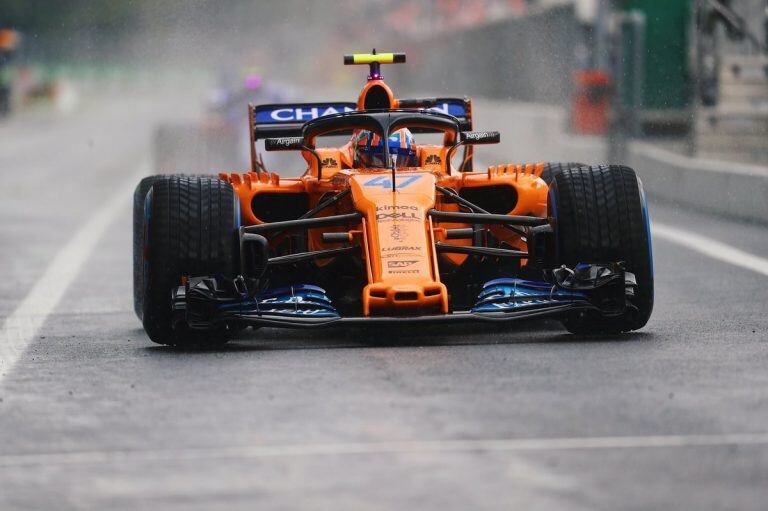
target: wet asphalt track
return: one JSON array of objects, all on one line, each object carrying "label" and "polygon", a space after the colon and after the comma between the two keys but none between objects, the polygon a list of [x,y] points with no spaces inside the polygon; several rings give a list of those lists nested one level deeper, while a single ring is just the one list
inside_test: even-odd
[{"label": "wet asphalt track", "polygon": [[[218,351],[182,352],[149,343],[131,309],[129,195],[122,210],[28,348],[0,381],[0,509],[543,509],[739,509],[766,509],[768,488],[768,278],[662,240],[655,240],[657,303],[651,322],[642,332],[618,337],[578,338],[566,334],[554,323],[517,324],[507,330],[470,328],[408,330],[300,332],[264,330]],[[12,314],[59,248],[104,201],[109,192],[136,171],[146,157],[151,123],[174,109],[127,98],[119,104],[93,103],[81,113],[51,120],[37,113],[0,124],[0,321]],[[734,245],[759,256],[768,257],[768,230],[654,204],[653,219]]]}]

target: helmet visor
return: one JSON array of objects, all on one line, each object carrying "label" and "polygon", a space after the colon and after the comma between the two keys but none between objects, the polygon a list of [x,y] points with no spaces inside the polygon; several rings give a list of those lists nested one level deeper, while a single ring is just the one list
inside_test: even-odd
[{"label": "helmet visor", "polygon": [[388,168],[385,151],[387,147],[395,168],[413,167],[418,165],[417,155],[412,142],[412,138],[408,132],[403,130],[391,135],[384,143],[376,134],[364,131],[358,135],[355,147],[355,159],[361,166],[369,167]]},{"label": "helmet visor", "polygon": [[417,160],[415,152],[410,148],[402,150],[390,148],[391,156],[396,168],[402,168],[413,167],[417,166]]}]

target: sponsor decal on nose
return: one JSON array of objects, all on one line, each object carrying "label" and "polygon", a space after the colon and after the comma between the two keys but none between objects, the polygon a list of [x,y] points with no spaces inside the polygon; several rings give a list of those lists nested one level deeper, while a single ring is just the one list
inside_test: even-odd
[{"label": "sponsor decal on nose", "polygon": [[[363,185],[366,187],[380,187],[384,189],[392,189],[392,182],[391,177],[385,176],[379,176],[365,182]],[[407,177],[402,177],[396,180],[396,189],[402,189],[406,188],[421,178],[422,174],[419,174]]]}]

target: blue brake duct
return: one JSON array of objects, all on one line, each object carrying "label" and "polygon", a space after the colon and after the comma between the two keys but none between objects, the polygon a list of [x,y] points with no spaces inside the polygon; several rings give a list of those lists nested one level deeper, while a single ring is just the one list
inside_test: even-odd
[{"label": "blue brake duct", "polygon": [[503,278],[489,281],[484,284],[471,313],[514,312],[529,309],[542,309],[548,306],[562,305],[568,303],[586,301],[588,296],[583,292],[566,290],[549,283],[510,278]]}]

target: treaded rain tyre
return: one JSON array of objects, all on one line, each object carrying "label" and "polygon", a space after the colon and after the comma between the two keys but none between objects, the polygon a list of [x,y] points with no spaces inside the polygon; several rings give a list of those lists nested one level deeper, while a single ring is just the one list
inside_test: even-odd
[{"label": "treaded rain tyre", "polygon": [[148,192],[154,183],[164,179],[169,179],[173,177],[216,177],[214,176],[178,174],[170,174],[168,175],[151,175],[143,178],[136,187],[133,196],[133,289],[134,311],[137,316],[141,321],[143,313],[142,311],[143,303],[143,253],[144,249],[143,245],[145,218],[144,202]]},{"label": "treaded rain tyre", "polygon": [[652,254],[647,206],[642,186],[633,169],[623,166],[583,166],[564,170],[556,175],[550,188],[549,213],[555,224],[556,256],[558,265],[564,264],[570,267],[580,263],[624,262],[626,270],[635,274],[638,287],[631,303],[637,308],[616,319],[578,312],[569,314],[562,322],[570,332],[579,334],[624,332],[639,329],[647,323],[653,308],[654,290]]},{"label": "treaded rain tyre", "polygon": [[228,332],[224,329],[205,331],[187,329],[182,325],[173,325],[171,292],[180,283],[183,276],[223,275],[230,278],[235,276],[237,264],[235,235],[238,215],[238,203],[232,186],[218,178],[174,176],[154,182],[144,205],[147,211],[147,226],[145,230],[146,262],[144,269],[143,325],[151,340],[160,344],[195,347],[223,343],[228,339]]},{"label": "treaded rain tyre", "polygon": [[585,164],[576,162],[546,162],[540,177],[547,185],[551,184],[555,176],[559,174],[566,169],[582,167]]}]

